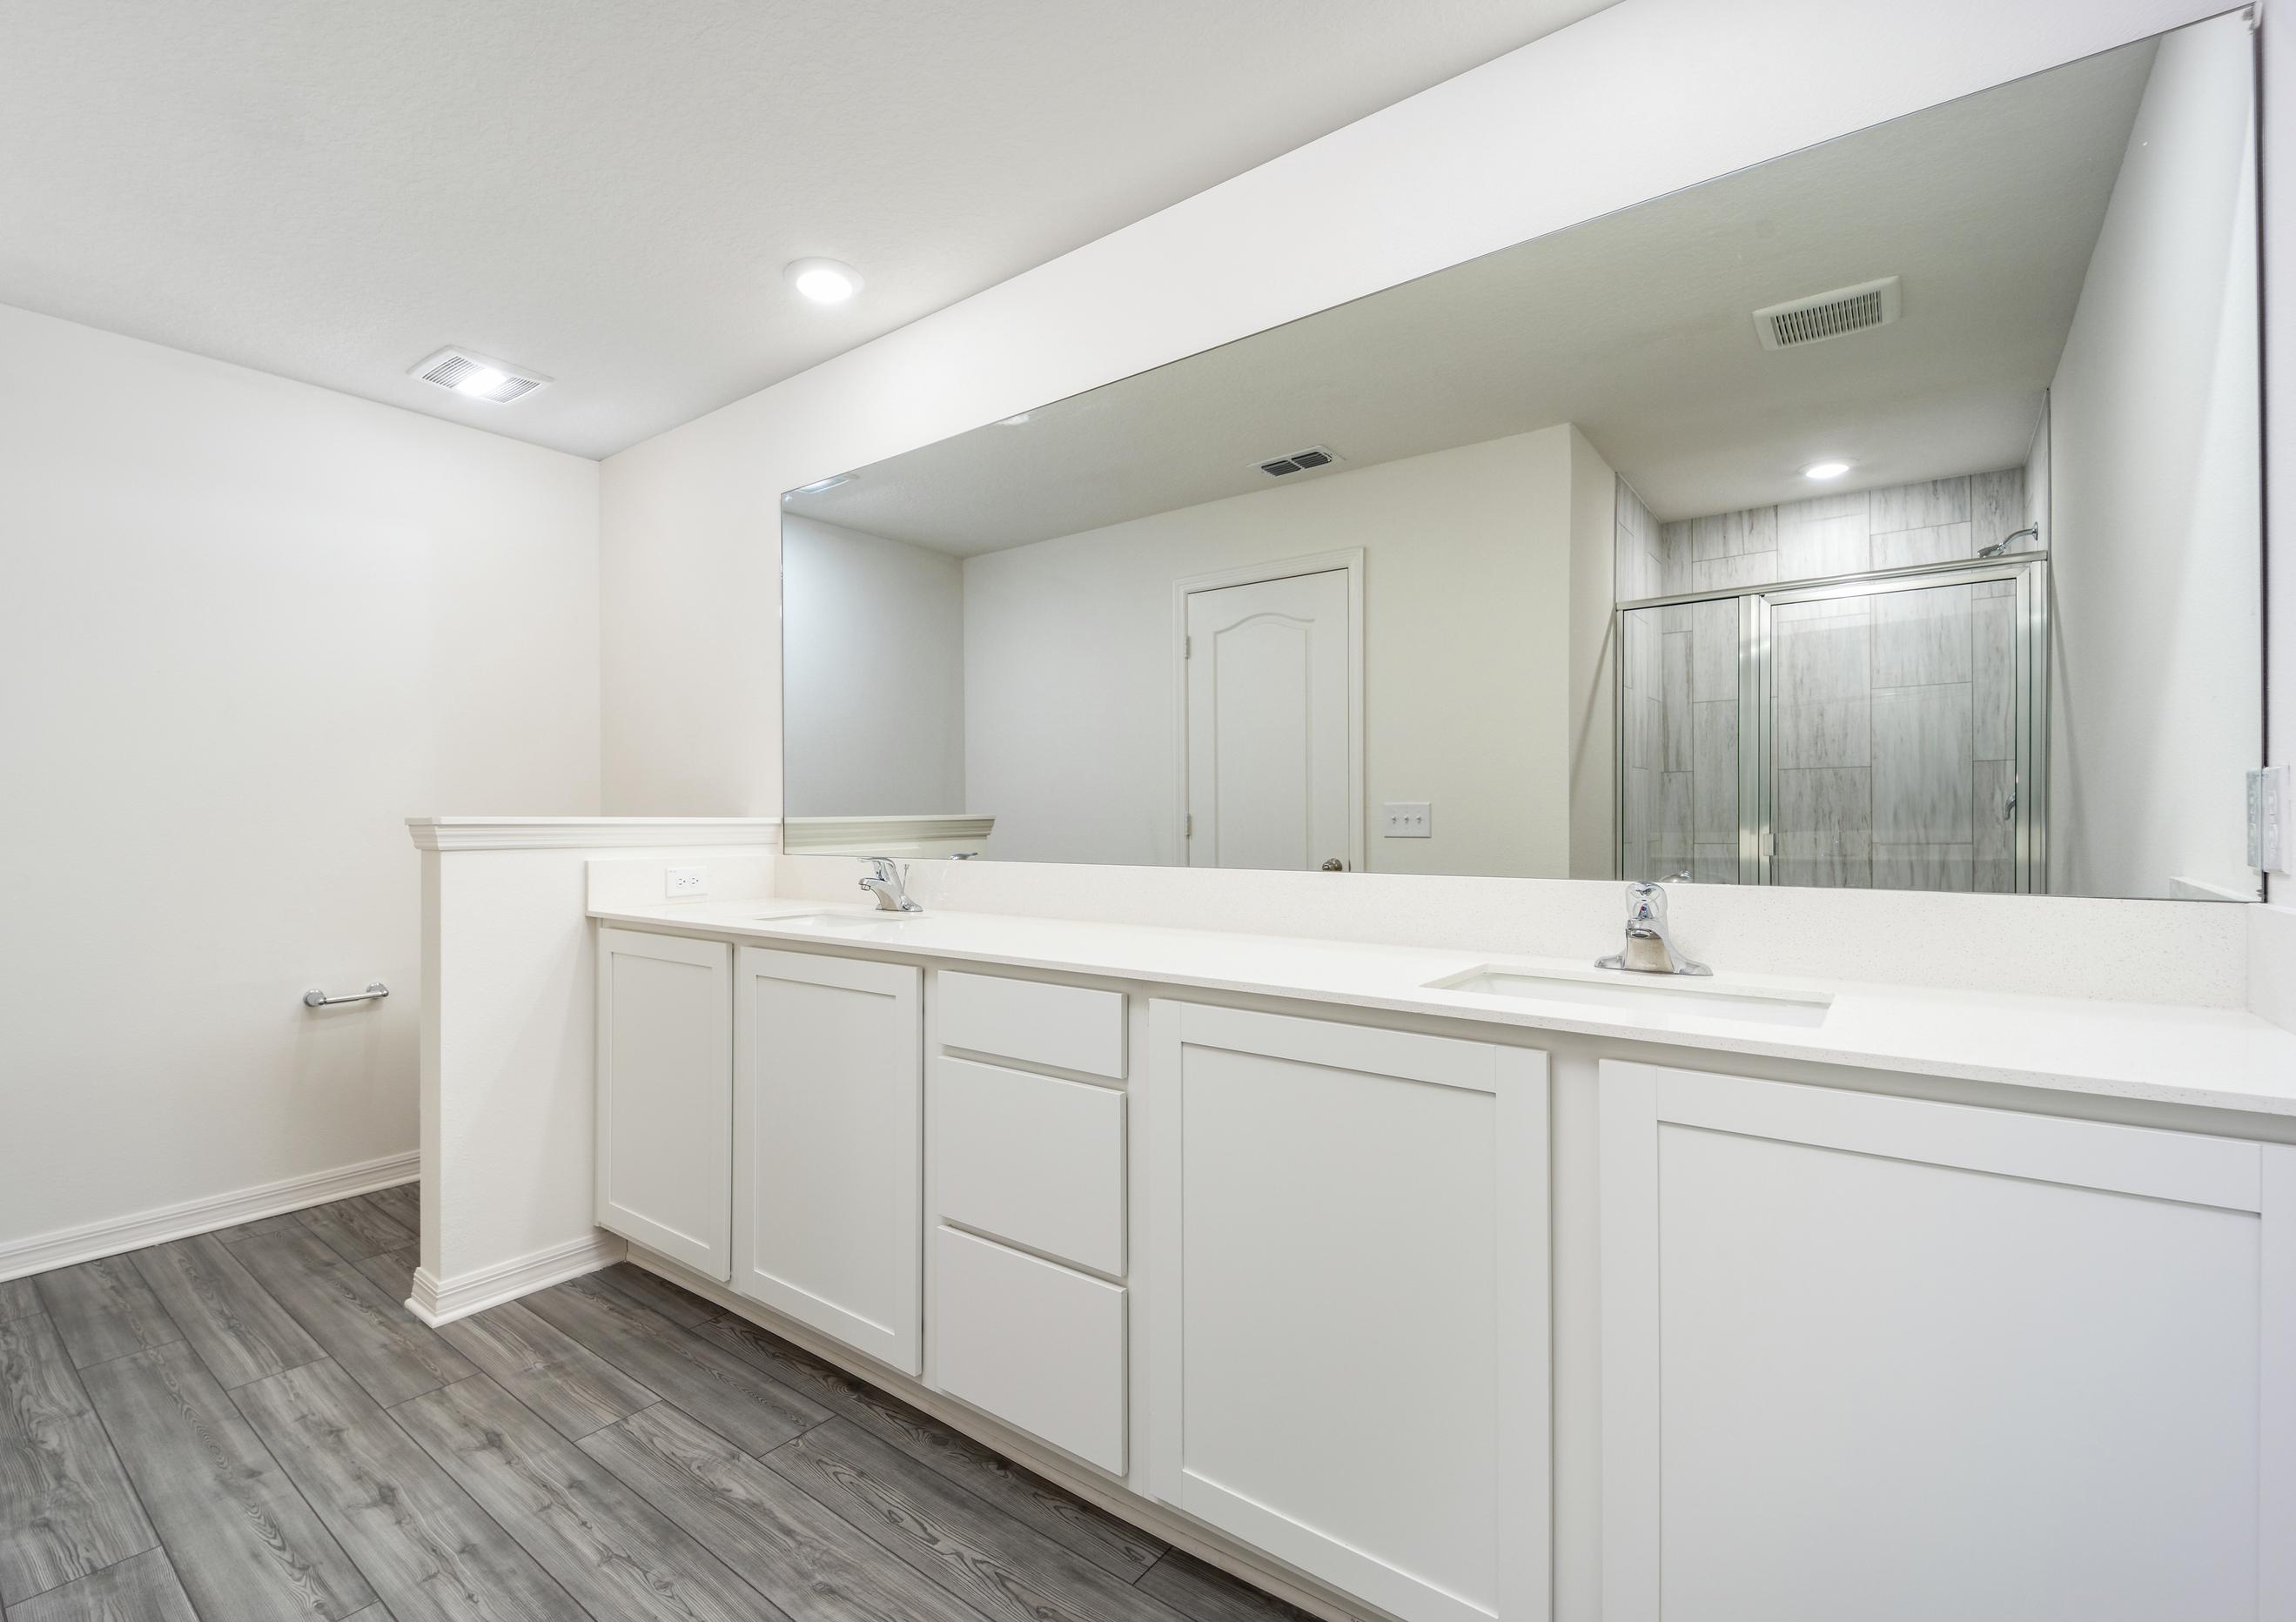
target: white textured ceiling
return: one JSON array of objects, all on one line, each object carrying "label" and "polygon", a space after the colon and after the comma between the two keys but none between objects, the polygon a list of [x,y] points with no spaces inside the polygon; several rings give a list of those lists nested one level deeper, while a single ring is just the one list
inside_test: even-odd
[{"label": "white textured ceiling", "polygon": [[[0,6],[0,300],[595,457],[677,424],[1025,270],[1595,11],[1605,0],[972,0],[940,6],[891,0],[8,0]],[[406,378],[405,369],[450,342],[509,359],[560,380],[521,403],[492,407]],[[832,310],[801,303],[781,280],[784,263],[811,254],[851,261],[868,281],[861,299]]]},{"label": "white textured ceiling", "polygon": [[[1571,421],[1663,519],[1723,512],[1812,493],[1798,470],[1822,456],[1856,462],[1842,490],[2021,464],[2065,338],[2153,53],[2148,41],[1900,119],[1432,275],[1050,406],[1018,427],[988,426],[863,469],[856,483],[791,500],[790,510],[967,556],[1274,487],[1254,463],[1324,443],[1357,467]],[[1903,276],[1904,316],[1896,325],[1781,353],[1758,346],[1752,309],[1890,274]]]}]

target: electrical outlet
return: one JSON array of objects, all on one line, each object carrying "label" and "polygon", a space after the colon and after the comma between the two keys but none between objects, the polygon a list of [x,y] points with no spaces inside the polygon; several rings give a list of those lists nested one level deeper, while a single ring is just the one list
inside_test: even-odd
[{"label": "electrical outlet", "polygon": [[1430,802],[1390,802],[1383,805],[1384,838],[1431,838],[1431,806]]},{"label": "electrical outlet", "polygon": [[690,899],[706,896],[708,892],[707,869],[699,867],[674,868],[666,869],[666,896],[672,899]]},{"label": "electrical outlet", "polygon": [[2292,783],[2292,767],[2286,764],[2251,771],[2248,774],[2248,857],[2250,865],[2263,871],[2284,873],[2296,872],[2296,783]]}]

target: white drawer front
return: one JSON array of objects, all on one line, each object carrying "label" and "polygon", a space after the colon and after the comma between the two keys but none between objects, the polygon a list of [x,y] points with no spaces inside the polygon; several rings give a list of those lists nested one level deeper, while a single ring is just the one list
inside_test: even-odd
[{"label": "white drawer front", "polygon": [[938,1216],[1112,1276],[1125,1272],[1125,1096],[1113,1089],[944,1056],[934,1062],[931,1156]]},{"label": "white drawer front", "polygon": [[937,1383],[942,1390],[1087,1462],[1119,1476],[1126,1469],[1126,1294],[1122,1288],[942,1225],[935,1233],[936,1287],[934,1331]]},{"label": "white drawer front", "polygon": [[937,1036],[940,1044],[1119,1080],[1126,1075],[1124,996],[1116,992],[1001,977],[944,971],[937,979]]}]

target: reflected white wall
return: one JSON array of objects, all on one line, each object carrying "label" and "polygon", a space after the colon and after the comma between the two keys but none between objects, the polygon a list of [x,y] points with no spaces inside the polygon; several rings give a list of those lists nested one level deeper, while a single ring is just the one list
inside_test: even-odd
[{"label": "reflected white wall", "polygon": [[[1357,547],[1365,550],[1365,777],[1370,870],[1562,877],[1570,873],[1573,684],[1570,598],[1578,508],[1591,506],[1600,531],[1577,545],[1603,589],[1610,580],[1610,472],[1569,424],[1345,472],[967,560],[964,573],[968,808],[998,819],[985,854],[996,858],[1176,865],[1184,859],[1177,810],[1174,584],[1209,571]],[[1377,811],[1389,799],[1432,802],[1432,839],[1383,839]],[[1574,503],[1574,471],[1598,484],[1594,503]],[[1607,848],[1608,798],[1597,811]]]},{"label": "reflected white wall", "polygon": [[2259,493],[2255,212],[2251,37],[2236,14],[2184,30],[2161,41],[2051,394],[2055,667],[2053,671],[2050,882],[2059,894],[2167,897],[2179,880],[2254,894],[2256,875],[2245,865],[2244,771],[2260,758]]},{"label": "reflected white wall", "polygon": [[790,515],[783,527],[785,741],[789,816],[949,814],[969,809],[965,803],[962,564],[953,556],[812,519]]}]

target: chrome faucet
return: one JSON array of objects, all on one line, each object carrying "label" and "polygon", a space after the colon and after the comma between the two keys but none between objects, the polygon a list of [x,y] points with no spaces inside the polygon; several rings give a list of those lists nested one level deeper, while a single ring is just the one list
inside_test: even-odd
[{"label": "chrome faucet", "polygon": [[1638,881],[1627,885],[1629,909],[1621,952],[1596,960],[1596,967],[1647,973],[1705,976],[1713,972],[1709,966],[1685,958],[1673,945],[1667,927],[1665,891],[1657,884]]},{"label": "chrome faucet", "polygon": [[906,867],[885,856],[862,858],[873,864],[873,873],[859,880],[859,887],[872,893],[876,898],[877,909],[882,912],[913,913],[922,912],[922,907],[905,892]]}]

